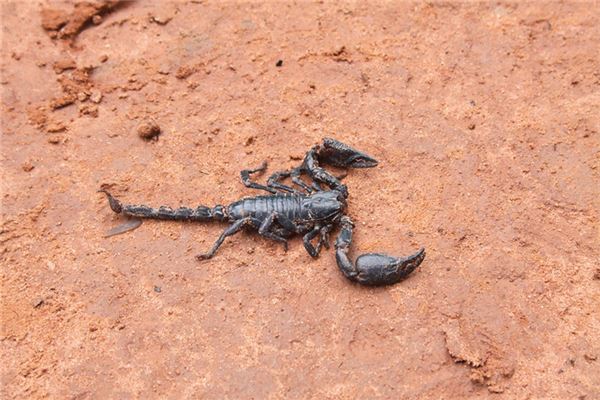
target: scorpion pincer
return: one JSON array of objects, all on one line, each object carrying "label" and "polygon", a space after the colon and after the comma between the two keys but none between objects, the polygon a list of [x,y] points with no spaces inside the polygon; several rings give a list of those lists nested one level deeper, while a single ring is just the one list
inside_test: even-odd
[{"label": "scorpion pincer", "polygon": [[[419,266],[425,257],[425,250],[421,249],[411,256],[399,258],[377,253],[362,254],[353,263],[349,255],[354,225],[347,213],[348,187],[340,182],[343,177],[337,177],[322,168],[321,163],[343,168],[370,168],[379,164],[375,159],[336,140],[327,138],[321,143],[307,152],[300,166],[292,169],[273,173],[265,185],[250,180],[250,175],[266,170],[266,162],[258,168],[240,171],[242,182],[247,187],[267,191],[268,195],[245,198],[234,202],[227,206],[217,205],[213,207],[199,206],[194,209],[186,207],[174,209],[162,206],[157,209],[142,205],[124,205],[104,189],[100,190],[107,195],[110,207],[114,212],[132,217],[171,220],[196,221],[217,221],[230,223],[208,252],[197,256],[198,260],[205,260],[213,257],[226,238],[245,228],[256,229],[261,236],[282,243],[287,252],[287,239],[294,235],[303,235],[304,248],[313,257],[318,257],[322,247],[329,248],[329,234],[336,225],[341,228],[335,244],[337,265],[347,278],[364,285],[389,285],[399,282]],[[281,182],[284,178],[290,178],[300,189],[292,187]],[[310,185],[300,178],[304,173],[313,181]],[[316,246],[312,243],[317,237]]]}]

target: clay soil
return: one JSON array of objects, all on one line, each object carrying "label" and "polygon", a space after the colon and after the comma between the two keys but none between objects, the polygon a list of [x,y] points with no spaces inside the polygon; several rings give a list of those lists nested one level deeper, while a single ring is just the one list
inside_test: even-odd
[{"label": "clay soil", "polygon": [[[1,274],[1,398],[22,399],[192,398],[205,399],[464,399],[600,399],[600,182],[600,9],[597,2],[468,3],[146,2],[82,4],[2,1]],[[427,259],[407,280],[388,288],[364,288],[351,283],[338,271],[332,249],[313,260],[296,238],[287,253],[278,245],[247,232],[229,239],[214,259],[200,264],[193,256],[208,249],[225,225],[146,221],[136,230],[106,238],[105,233],[126,221],[112,212],[98,188],[107,187],[126,202],[171,206],[226,203],[257,193],[240,185],[239,170],[269,161],[269,171],[296,166],[306,150],[328,135],[380,159],[377,169],[351,171],[345,181],[350,189],[349,212],[357,222],[353,254],[376,251],[405,256],[425,246]]]}]

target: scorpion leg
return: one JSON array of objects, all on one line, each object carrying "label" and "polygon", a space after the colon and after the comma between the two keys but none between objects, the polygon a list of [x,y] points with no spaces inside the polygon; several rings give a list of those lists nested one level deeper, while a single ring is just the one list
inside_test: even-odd
[{"label": "scorpion leg", "polygon": [[273,188],[254,182],[250,180],[250,175],[258,172],[262,172],[266,170],[267,166],[267,162],[265,160],[262,165],[255,169],[241,170],[240,174],[242,182],[246,187],[251,188],[267,191],[274,194],[278,192]]},{"label": "scorpion leg", "polygon": [[288,247],[287,239],[282,236],[280,236],[276,233],[270,231],[274,222],[278,220],[279,214],[274,212],[268,216],[264,219],[259,228],[258,233],[262,236],[283,243],[284,249],[287,253]]},{"label": "scorpion leg", "polygon": [[281,183],[279,181],[288,177],[291,175],[291,171],[277,171],[271,175],[267,182],[267,186],[272,188],[277,189],[296,194],[303,194],[295,189],[291,187]]},{"label": "scorpion leg", "polygon": [[289,186],[283,184],[279,182],[279,181],[288,177],[291,177],[291,181],[303,189],[308,193],[312,193],[312,189],[300,178],[301,172],[301,168],[296,168],[286,171],[279,171],[274,173],[268,180],[267,186],[275,188],[289,192],[297,194],[302,194],[301,192]]},{"label": "scorpion leg", "polygon": [[331,248],[330,247],[329,234],[333,226],[331,225],[327,225],[323,227],[322,227],[320,231],[320,236],[319,243],[320,243],[327,249]]},{"label": "scorpion leg", "polygon": [[396,283],[403,279],[419,266],[425,257],[425,250],[421,249],[413,255],[402,258],[396,258],[384,254],[372,253],[364,254],[358,257],[355,265],[349,257],[349,249],[352,239],[352,231],[354,225],[349,217],[343,216],[341,222],[341,230],[335,244],[337,264],[344,275],[349,279],[364,285],[370,285],[374,286],[389,285]]},{"label": "scorpion leg", "polygon": [[313,191],[301,178],[302,169],[300,168],[296,168],[291,171],[291,178],[292,182],[304,189],[306,192],[311,193]]},{"label": "scorpion leg", "polygon": [[[306,250],[310,255],[314,258],[318,257],[322,247],[329,248],[329,231],[332,227],[332,225],[321,226],[317,225],[311,230],[303,236],[303,243]],[[317,235],[320,235],[319,239],[315,248],[311,242]]]},{"label": "scorpion leg", "polygon": [[321,227],[316,225],[314,228],[303,236],[303,243],[306,250],[311,257],[315,258],[319,255],[321,248],[321,241],[318,242],[316,248],[310,241],[320,233]]},{"label": "scorpion leg", "polygon": [[319,183],[315,181],[313,181],[311,185],[313,190],[316,191],[323,191],[323,190]]},{"label": "scorpion leg", "polygon": [[199,260],[204,260],[212,258],[218,249],[224,241],[226,237],[231,236],[238,232],[246,225],[252,225],[252,217],[247,217],[236,221],[233,224],[226,228],[214,244],[210,251],[207,253],[197,255],[196,258]]}]

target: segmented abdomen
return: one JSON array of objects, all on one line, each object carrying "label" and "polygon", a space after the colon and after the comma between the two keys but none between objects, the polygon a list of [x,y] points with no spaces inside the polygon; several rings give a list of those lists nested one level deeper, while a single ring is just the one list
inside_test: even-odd
[{"label": "segmented abdomen", "polygon": [[304,197],[299,195],[291,194],[274,194],[276,195],[259,196],[240,200],[231,204],[228,208],[228,212],[231,219],[235,220],[247,217],[252,217],[262,220],[274,212],[287,217],[288,219],[295,220],[301,217],[301,203]]}]

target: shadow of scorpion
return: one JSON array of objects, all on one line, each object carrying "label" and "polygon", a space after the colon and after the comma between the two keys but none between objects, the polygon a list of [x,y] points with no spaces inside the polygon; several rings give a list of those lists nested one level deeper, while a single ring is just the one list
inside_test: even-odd
[{"label": "shadow of scorpion", "polygon": [[[99,190],[107,195],[111,209],[116,213],[134,217],[166,220],[205,221],[213,220],[230,223],[207,253],[196,256],[198,260],[211,259],[226,238],[235,234],[245,227],[256,229],[262,236],[282,243],[287,252],[287,237],[302,234],[305,249],[313,257],[318,257],[322,247],[329,248],[329,234],[335,225],[339,225],[340,231],[335,243],[337,264],[344,275],[352,281],[365,285],[389,285],[399,282],[419,266],[425,257],[425,250],[421,249],[409,257],[399,258],[377,253],[370,253],[359,256],[354,264],[349,256],[354,224],[346,213],[348,192],[346,185],[341,183],[342,177],[336,177],[322,168],[321,163],[343,168],[369,168],[378,165],[377,160],[334,139],[324,138],[322,145],[317,145],[307,152],[301,165],[290,170],[275,172],[268,180],[266,186],[249,180],[251,175],[267,169],[266,161],[257,169],[241,171],[241,179],[246,187],[267,191],[269,195],[251,197],[236,201],[227,206],[219,205],[212,207],[200,206],[194,209],[185,207],[174,209],[163,206],[157,209],[142,205],[123,205],[105,189]],[[284,178],[290,178],[302,191],[281,183]],[[310,187],[300,178],[303,173],[313,179]],[[316,246],[311,243],[318,236]],[[323,189],[323,184],[330,189]]]}]

